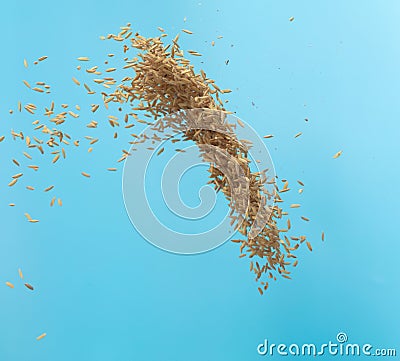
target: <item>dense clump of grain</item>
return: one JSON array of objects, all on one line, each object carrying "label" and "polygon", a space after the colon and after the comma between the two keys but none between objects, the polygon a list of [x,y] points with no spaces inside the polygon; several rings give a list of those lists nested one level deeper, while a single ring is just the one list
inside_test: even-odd
[{"label": "dense clump of grain", "polygon": [[[276,280],[275,272],[286,278],[290,278],[286,267],[291,264],[290,259],[297,257],[291,253],[299,246],[293,246],[287,237],[281,235],[288,230],[278,228],[278,222],[285,214],[280,207],[275,205],[266,213],[265,185],[269,180],[257,173],[250,170],[248,154],[248,148],[238,141],[232,131],[232,126],[223,120],[213,128],[186,131],[184,139],[194,141],[198,146],[204,159],[210,163],[210,181],[217,191],[222,191],[229,202],[232,211],[237,217],[232,219],[237,225],[238,230],[246,239],[233,241],[241,244],[240,248],[241,256],[256,257],[258,260],[252,268],[257,281],[265,274]],[[154,120],[153,129],[162,133],[172,129],[181,129],[183,117],[169,116],[186,110],[201,109],[199,119],[191,120],[201,126],[207,117],[203,110],[226,112],[220,95],[231,91],[220,89],[213,80],[208,78],[204,72],[196,73],[192,64],[185,57],[178,44],[178,36],[173,39],[171,44],[163,44],[163,36],[148,39],[136,33],[130,40],[130,45],[140,53],[133,59],[126,59],[126,68],[132,69],[133,75],[125,77],[123,83],[117,86],[113,92],[104,95],[104,102],[131,103],[133,111],[142,111]],[[235,190],[230,187],[227,176],[215,166],[215,161],[205,149],[207,145],[216,146],[236,159],[237,165],[248,180],[249,192],[248,206],[245,211],[234,202],[232,194]],[[250,231],[259,217],[261,211],[263,221],[256,234],[250,235]],[[107,38],[121,41],[122,35],[109,34]],[[281,201],[278,191],[268,197],[273,196],[277,204]],[[190,55],[198,56],[202,55],[194,51],[188,51]],[[263,282],[263,289],[268,289],[268,282]],[[138,139],[137,143],[145,142],[147,139]],[[296,208],[301,205],[294,204],[290,207]]]}]

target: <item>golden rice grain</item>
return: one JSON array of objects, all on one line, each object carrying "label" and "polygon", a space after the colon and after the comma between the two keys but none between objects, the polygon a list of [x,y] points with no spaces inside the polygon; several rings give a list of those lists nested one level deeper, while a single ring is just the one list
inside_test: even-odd
[{"label": "golden rice grain", "polygon": [[291,203],[290,208],[299,208],[300,206],[300,204],[292,204]]},{"label": "golden rice grain", "polygon": [[56,199],[56,197],[53,197],[50,202],[50,207],[53,207]]},{"label": "golden rice grain", "polygon": [[274,135],[269,134],[271,135],[267,135],[263,137],[267,139],[274,137],[272,136]]},{"label": "golden rice grain", "polygon": [[306,217],[302,216],[301,215],[301,219],[303,219],[305,221],[310,221],[310,219]]},{"label": "golden rice grain", "polygon": [[44,192],[48,192],[52,190],[53,188],[54,190],[54,185],[52,185],[44,189]]},{"label": "golden rice grain", "polygon": [[14,179],[7,185],[10,187],[14,186],[17,182],[18,180],[18,179]]},{"label": "golden rice grain", "polygon": [[311,245],[310,242],[306,241],[306,244],[309,250],[312,251],[313,250]]},{"label": "golden rice grain", "polygon": [[24,83],[26,87],[31,88],[30,84],[26,81],[24,79],[23,82]]},{"label": "golden rice grain", "polygon": [[321,237],[322,241],[326,240],[325,239],[325,235],[324,232],[322,232]]},{"label": "golden rice grain", "polygon": [[31,190],[33,191],[35,188],[31,186],[26,186],[26,189]]},{"label": "golden rice grain", "polygon": [[9,206],[11,207],[15,207],[15,204],[14,203],[10,203]]},{"label": "golden rice grain", "polygon": [[88,61],[91,60],[87,57],[78,57],[77,60],[82,61]]},{"label": "golden rice grain", "polygon": [[73,82],[77,85],[80,86],[80,82],[74,77],[72,77]]},{"label": "golden rice grain", "polygon": [[22,280],[24,278],[23,275],[22,271],[19,267],[18,272],[19,276]]},{"label": "golden rice grain", "polygon": [[53,159],[52,161],[53,165],[55,163],[59,160],[60,156],[58,153]]},{"label": "golden rice grain", "polygon": [[47,56],[43,56],[39,58],[38,59],[39,62],[43,61],[49,57]]},{"label": "golden rice grain", "polygon": [[26,213],[24,214],[27,219],[28,220],[32,220],[32,216],[31,218],[30,214]]},{"label": "golden rice grain", "polygon": [[25,68],[28,68],[28,63],[26,59],[24,59],[23,62]]},{"label": "golden rice grain", "polygon": [[185,29],[182,29],[183,32],[189,34],[193,34],[193,32],[189,30]]},{"label": "golden rice grain", "polygon": [[14,286],[10,281],[9,283],[8,281],[4,283],[10,288],[14,288]]},{"label": "golden rice grain", "polygon": [[159,155],[164,152],[164,148],[161,148],[157,153],[157,155]]},{"label": "golden rice grain", "polygon": [[81,174],[85,177],[90,178],[90,174],[89,174],[85,172],[81,172]]},{"label": "golden rice grain", "polygon": [[333,158],[336,159],[340,157],[342,155],[343,151],[341,150],[342,151],[338,151],[338,152],[334,154]]},{"label": "golden rice grain", "polygon": [[107,168],[108,171],[117,171],[117,168]]},{"label": "golden rice grain", "polygon": [[62,201],[59,197],[58,199],[58,205],[61,206],[63,205]]},{"label": "golden rice grain", "polygon": [[40,340],[47,336],[47,334],[45,333],[43,333],[37,337],[36,336],[36,340]]}]

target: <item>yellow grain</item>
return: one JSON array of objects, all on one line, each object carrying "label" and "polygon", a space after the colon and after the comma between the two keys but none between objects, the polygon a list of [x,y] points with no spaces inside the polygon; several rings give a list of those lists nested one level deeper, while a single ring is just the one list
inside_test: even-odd
[{"label": "yellow grain", "polygon": [[36,340],[40,340],[47,336],[47,334],[45,333],[43,333],[37,337],[36,336]]},{"label": "yellow grain", "polygon": [[59,160],[60,156],[58,153],[54,158],[53,157],[52,163],[55,163]]},{"label": "yellow grain", "polygon": [[10,187],[14,186],[17,182],[18,180],[18,179],[14,179],[7,185]]},{"label": "yellow grain", "polygon": [[333,155],[333,158],[336,159],[340,157],[342,155],[343,151],[341,150],[339,151]]},{"label": "yellow grain", "polygon": [[74,77],[72,77],[73,82],[77,85],[80,86],[80,82]]}]

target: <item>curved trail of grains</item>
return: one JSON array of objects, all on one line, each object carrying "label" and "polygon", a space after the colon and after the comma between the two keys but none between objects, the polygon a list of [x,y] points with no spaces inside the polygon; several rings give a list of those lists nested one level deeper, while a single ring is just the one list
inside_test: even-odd
[{"label": "curved trail of grains", "polygon": [[[217,191],[221,190],[230,203],[232,223],[245,238],[232,241],[240,244],[241,257],[255,258],[250,263],[250,269],[255,275],[257,281],[261,281],[261,287],[257,288],[261,294],[268,288],[267,280],[259,280],[263,277],[276,280],[277,275],[290,279],[287,265],[297,266],[296,256],[292,254],[305,240],[305,236],[289,237],[284,234],[291,228],[290,220],[286,220],[286,229],[280,229],[278,225],[288,215],[278,205],[282,201],[279,194],[288,190],[287,181],[281,191],[275,184],[275,179],[268,179],[263,172],[252,172],[250,168],[249,150],[244,141],[239,141],[234,134],[234,126],[221,119],[214,130],[190,130],[185,133],[184,140],[194,141],[199,148],[204,160],[210,163],[210,182]],[[220,95],[231,92],[227,89],[220,89],[202,70],[197,74],[192,64],[186,59],[178,44],[179,34],[167,46],[162,40],[167,36],[163,31],[159,37],[148,38],[132,33],[129,23],[116,35],[111,34],[101,39],[111,39],[122,43],[124,54],[133,47],[137,52],[137,56],[132,59],[125,58],[123,69],[133,75],[124,77],[120,85],[111,77],[107,76],[101,79],[94,79],[95,83],[103,85],[107,89],[114,87],[110,92],[101,92],[106,109],[111,102],[131,104],[133,112],[141,112],[154,122],[141,121],[136,113],[126,114],[124,119],[126,130],[135,124],[129,123],[129,116],[142,123],[151,124],[161,137],[172,138],[164,133],[171,128],[180,129],[181,124],[169,116],[178,112],[191,109],[214,110],[229,114],[225,109]],[[64,147],[70,145],[79,146],[79,140],[73,141],[69,134],[56,128],[65,122],[68,116],[77,118],[78,114],[71,110],[66,110],[54,115],[54,101],[43,115],[48,116],[54,127],[49,127],[36,120],[33,124],[36,129],[49,137],[46,141],[36,138],[24,137],[22,132],[11,131],[12,138],[25,140],[26,145],[29,149],[36,148],[43,154],[47,145],[51,150],[53,164],[67,156]],[[205,150],[208,145],[217,147],[235,159],[246,177],[249,189],[248,207],[244,210],[233,200],[232,193],[236,190],[229,186],[228,178],[216,168]],[[26,86],[39,93],[48,92],[50,87],[45,82],[37,83],[38,87],[31,88],[30,84],[24,81]],[[119,126],[117,117],[110,115],[107,120],[113,128]],[[28,112],[35,115],[36,105],[29,103],[23,107]],[[133,146],[148,140],[132,134],[137,140],[129,142]],[[131,154],[124,149],[118,162],[122,162]],[[15,174],[9,185],[14,186],[22,174]],[[89,73],[99,75],[98,66],[85,70]],[[265,190],[266,184],[273,184],[275,189],[272,193]],[[96,128],[98,124],[94,119],[86,126],[90,128]],[[26,217],[31,224],[39,222],[26,213]],[[89,94],[96,93],[86,84],[82,84]],[[92,146],[98,139],[86,136]],[[99,108],[99,104],[92,104],[91,109],[93,113]],[[267,200],[274,200],[274,206],[266,207]],[[258,227],[256,234],[249,234],[254,225]],[[89,61],[88,57],[79,57],[78,61],[85,62]],[[105,73],[112,73],[117,68],[108,68]],[[81,85],[78,79],[72,78],[77,87]],[[187,52],[194,56],[202,55],[194,51]],[[35,172],[39,169],[36,165],[30,165]],[[17,110],[22,111],[22,105],[19,101]],[[82,176],[89,178],[90,174],[82,172]],[[29,153],[24,152],[25,157],[32,159]],[[45,191],[51,191],[54,186],[50,185]],[[52,198],[50,205],[54,205],[56,197]],[[15,165],[19,166],[19,162],[13,158]],[[41,56],[37,62],[47,59]],[[24,65],[28,68],[28,63],[24,60]],[[108,168],[110,172],[118,168]],[[307,241],[307,246],[311,251],[311,246]],[[119,136],[114,132],[114,139]],[[61,198],[57,204],[62,205]],[[69,107],[63,104],[63,109]],[[2,135],[0,142],[5,139]]]}]

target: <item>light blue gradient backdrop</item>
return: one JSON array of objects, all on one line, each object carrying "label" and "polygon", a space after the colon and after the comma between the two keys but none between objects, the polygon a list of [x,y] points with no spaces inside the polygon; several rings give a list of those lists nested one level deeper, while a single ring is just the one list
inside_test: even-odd
[{"label": "light blue gradient backdrop", "polygon": [[[204,54],[196,63],[223,87],[231,89],[229,108],[263,135],[271,133],[276,137],[267,141],[278,175],[289,179],[296,190],[295,179],[302,179],[307,186],[300,198],[295,193],[285,196],[288,204],[299,201],[303,207],[292,212],[294,220],[304,214],[311,218],[310,224],[296,221],[294,226],[302,233],[308,233],[314,246],[314,252],[299,251],[300,262],[291,280],[274,283],[264,298],[259,296],[246,260],[238,259],[238,245],[229,243],[209,253],[197,256],[177,256],[159,250],[147,243],[134,231],[125,212],[121,192],[121,175],[104,172],[119,157],[100,144],[91,155],[70,154],[68,161],[56,165],[59,173],[50,175],[51,167],[44,165],[40,176],[29,172],[16,190],[6,189],[11,175],[19,172],[9,159],[20,147],[0,144],[1,214],[0,261],[0,361],[21,361],[242,360],[257,360],[256,346],[266,338],[275,343],[307,342],[322,343],[334,339],[338,331],[346,331],[351,342],[370,343],[377,347],[400,347],[399,220],[399,136],[400,52],[398,23],[400,8],[398,1],[248,1],[115,1],[15,1],[2,4],[0,28],[2,36],[0,106],[0,133],[22,129],[23,116],[9,117],[8,111],[21,97],[26,102],[41,98],[24,88],[21,79],[49,81],[54,87],[53,96],[45,98],[82,106],[90,100],[71,83],[71,75],[80,76],[74,68],[76,57],[86,55],[100,63],[114,45],[98,40],[98,35],[114,32],[128,21],[144,36],[157,34],[156,27],[161,25],[171,36],[184,27],[191,29],[196,35],[181,36],[183,49],[195,49]],[[21,191],[32,175],[40,188],[55,182],[58,195],[64,199],[64,208],[49,209],[49,195]],[[44,54],[50,57],[36,69],[24,70],[22,58],[33,60]],[[37,288],[33,293],[26,290],[18,279],[17,267],[22,267],[28,281]],[[27,210],[42,221],[35,225],[27,223],[23,215]],[[92,174],[92,180],[84,179],[79,173],[85,170]],[[45,331],[49,335],[39,343],[34,338]],[[331,156],[342,148],[342,158],[333,161]],[[13,291],[3,284],[6,280],[17,284]],[[92,118],[81,116],[76,122],[88,123]],[[322,229],[326,232],[326,243],[319,241]],[[96,133],[110,135],[106,126]],[[304,132],[300,138],[293,139],[298,131]],[[10,201],[18,205],[13,209],[7,206]]]}]

